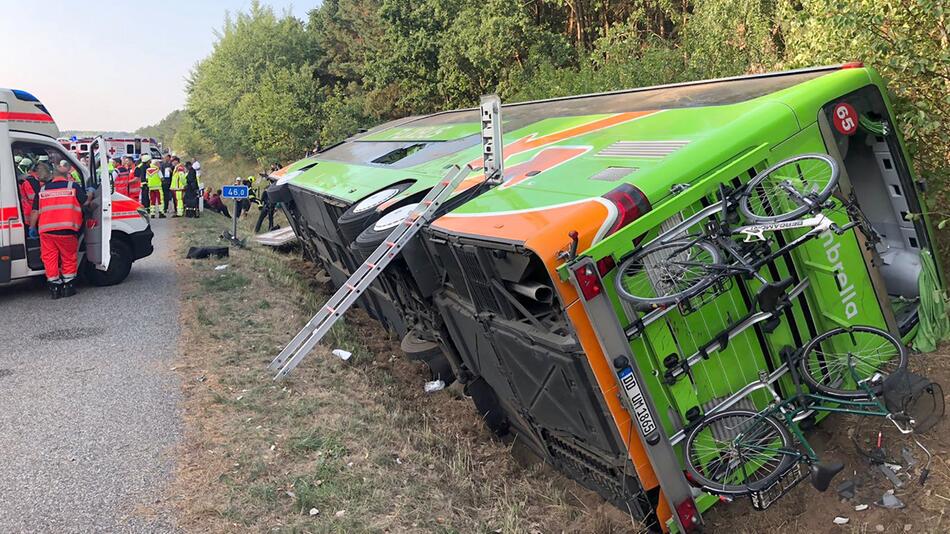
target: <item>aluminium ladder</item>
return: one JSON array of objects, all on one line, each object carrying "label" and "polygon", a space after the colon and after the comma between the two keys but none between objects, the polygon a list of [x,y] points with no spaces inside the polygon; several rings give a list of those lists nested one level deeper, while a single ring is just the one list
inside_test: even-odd
[{"label": "aluminium ladder", "polygon": [[268,366],[273,370],[279,370],[274,380],[287,376],[304,358],[353,304],[426,223],[430,221],[441,206],[451,195],[462,181],[473,170],[467,165],[461,169],[456,166],[452,167],[443,178],[419,203],[354,273]]}]

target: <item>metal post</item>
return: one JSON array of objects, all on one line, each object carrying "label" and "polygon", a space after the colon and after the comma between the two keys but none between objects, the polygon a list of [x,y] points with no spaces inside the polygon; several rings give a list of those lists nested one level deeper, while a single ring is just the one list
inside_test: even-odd
[{"label": "metal post", "polygon": [[241,199],[235,198],[234,203],[232,215],[233,224],[232,233],[232,238],[236,243],[238,240],[238,236],[237,232],[238,224],[238,213],[237,206]]}]

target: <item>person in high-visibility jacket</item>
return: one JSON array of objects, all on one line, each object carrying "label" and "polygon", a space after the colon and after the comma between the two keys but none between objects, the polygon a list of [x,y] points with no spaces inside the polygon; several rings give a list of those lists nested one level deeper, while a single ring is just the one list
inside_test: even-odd
[{"label": "person in high-visibility jacket", "polygon": [[180,217],[184,216],[184,191],[186,187],[187,172],[184,165],[180,164],[175,168],[171,177],[170,188],[174,198],[175,210],[176,216]]},{"label": "person in high-visibility jacket", "polygon": [[149,196],[150,208],[152,217],[165,218],[165,214],[162,209],[163,203],[162,179],[159,162],[156,160],[151,162],[150,166],[146,169],[145,173]]},{"label": "person in high-visibility jacket", "polygon": [[87,195],[83,187],[67,177],[68,173],[58,168],[52,179],[43,185],[34,200],[29,232],[31,236],[39,235],[41,256],[46,274],[50,295],[54,299],[76,295],[74,281],[78,272],[78,238],[83,226],[83,207],[86,203]]}]

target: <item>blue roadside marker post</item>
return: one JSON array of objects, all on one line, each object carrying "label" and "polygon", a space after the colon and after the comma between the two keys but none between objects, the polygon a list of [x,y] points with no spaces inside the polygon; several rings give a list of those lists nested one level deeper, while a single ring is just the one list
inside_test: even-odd
[{"label": "blue roadside marker post", "polygon": [[232,238],[232,242],[239,243],[237,232],[238,213],[237,206],[240,200],[248,198],[249,194],[249,187],[245,185],[226,185],[222,187],[222,197],[226,199],[229,198],[234,200],[232,216],[233,221]]}]

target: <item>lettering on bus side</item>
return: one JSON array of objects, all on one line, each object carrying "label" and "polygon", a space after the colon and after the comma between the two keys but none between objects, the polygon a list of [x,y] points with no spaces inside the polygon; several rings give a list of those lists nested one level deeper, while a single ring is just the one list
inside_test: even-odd
[{"label": "lettering on bus side", "polygon": [[623,369],[618,373],[621,383],[629,398],[634,411],[634,415],[643,436],[646,437],[656,431],[657,427],[648,407],[632,370],[628,367]]},{"label": "lettering on bus side", "polygon": [[826,254],[826,258],[831,268],[834,270],[839,292],[838,296],[841,303],[844,307],[846,318],[851,319],[857,316],[859,312],[858,306],[855,301],[857,294],[853,281],[850,280],[847,272],[842,263],[840,250],[841,244],[834,233],[830,231],[825,231],[821,236],[821,240]]}]

